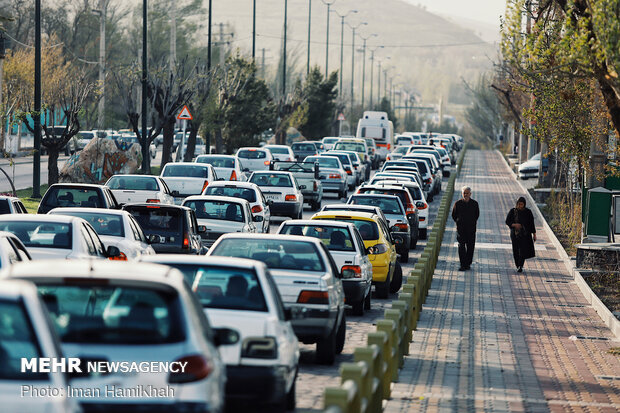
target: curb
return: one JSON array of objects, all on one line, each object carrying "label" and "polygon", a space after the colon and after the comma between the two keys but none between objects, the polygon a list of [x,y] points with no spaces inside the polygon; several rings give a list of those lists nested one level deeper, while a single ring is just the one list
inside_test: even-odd
[{"label": "curb", "polygon": [[[558,252],[563,263],[568,272],[572,274],[574,280],[587,301],[599,316],[604,324],[609,328],[616,339],[620,340],[620,322],[600,299],[591,289],[579,271],[574,265],[572,261],[548,224],[530,193],[522,184],[519,180],[515,179],[525,194],[526,197],[533,206],[535,213],[542,224],[544,229],[549,233],[551,242]],[[504,161],[504,164],[511,173],[514,179],[515,175],[510,168],[501,152],[497,151]]]}]

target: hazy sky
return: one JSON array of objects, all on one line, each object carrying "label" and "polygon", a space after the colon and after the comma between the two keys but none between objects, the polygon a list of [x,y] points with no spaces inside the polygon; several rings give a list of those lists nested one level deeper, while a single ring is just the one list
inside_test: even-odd
[{"label": "hazy sky", "polygon": [[506,0],[404,0],[415,5],[422,5],[426,7],[428,11],[439,14],[444,14],[463,17],[480,21],[499,27],[499,16],[505,14],[506,4]]}]

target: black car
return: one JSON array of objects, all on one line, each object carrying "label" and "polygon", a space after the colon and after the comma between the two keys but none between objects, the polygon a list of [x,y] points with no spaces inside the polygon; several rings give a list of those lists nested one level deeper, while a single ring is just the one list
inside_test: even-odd
[{"label": "black car", "polygon": [[120,205],[116,200],[109,188],[103,185],[91,184],[69,184],[61,183],[50,186],[44,195],[39,205],[37,212],[39,214],[44,214],[57,207],[83,207],[112,209],[120,209]]},{"label": "black car", "polygon": [[194,211],[190,208],[182,206],[149,204],[124,204],[123,209],[127,211],[137,220],[156,253],[194,254],[195,255],[204,253],[201,243],[201,234],[206,233],[206,227],[198,225]]}]

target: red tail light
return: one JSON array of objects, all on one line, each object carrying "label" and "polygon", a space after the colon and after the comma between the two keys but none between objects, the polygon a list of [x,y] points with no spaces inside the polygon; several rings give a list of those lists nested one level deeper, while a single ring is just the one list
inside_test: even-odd
[{"label": "red tail light", "polygon": [[350,169],[346,169],[346,173],[349,175],[352,175],[352,171]]},{"label": "red tail light", "polygon": [[425,221],[426,218],[424,217],[419,217],[419,221]]},{"label": "red tail light", "polygon": [[414,205],[409,203],[408,202],[406,209],[406,213],[407,215],[412,214],[416,212],[416,209]]},{"label": "red tail light", "polygon": [[386,160],[389,160],[387,161],[391,160],[391,155],[387,155],[386,158]]},{"label": "red tail light", "polygon": [[189,247],[189,237],[187,232],[184,233],[183,244],[183,249],[188,249]]},{"label": "red tail light", "polygon": [[237,175],[235,170],[233,170],[231,175],[230,177],[230,181],[236,181],[237,179]]},{"label": "red tail light", "polygon": [[424,203],[423,206],[419,207],[418,209],[422,210],[428,208],[428,204]]},{"label": "red tail light", "polygon": [[318,191],[318,183],[315,181],[314,180],[313,187],[313,191]]},{"label": "red tail light", "polygon": [[341,271],[344,279],[353,278],[361,278],[361,267],[356,265],[346,265],[342,267]]},{"label": "red tail light", "polygon": [[147,198],[146,203],[159,203],[162,202],[158,199],[148,199]]},{"label": "red tail light", "polygon": [[258,213],[262,212],[263,208],[261,207],[263,206],[257,205],[253,207],[252,208],[252,213]]},{"label": "red tail light", "polygon": [[341,179],[341,175],[339,174],[329,174],[329,179]]},{"label": "red tail light", "polygon": [[404,223],[396,223],[395,226],[401,230],[404,231],[408,231],[409,229],[409,228],[408,224]]},{"label": "red tail light", "polygon": [[127,261],[127,256],[122,251],[119,256],[113,257],[109,257],[109,260],[116,260],[123,261]]},{"label": "red tail light", "polygon": [[391,148],[391,144],[388,143],[387,146],[388,152]]},{"label": "red tail light", "polygon": [[207,180],[205,180],[202,188],[201,193],[205,191],[204,190],[208,187],[209,183],[209,181]]},{"label": "red tail light", "polygon": [[427,184],[431,184],[432,183],[432,179],[430,178],[429,178],[425,181]]},{"label": "red tail light", "polygon": [[314,304],[329,304],[328,291],[318,291],[304,290],[299,293],[297,303]]},{"label": "red tail light", "polygon": [[268,166],[269,164],[270,166],[270,161],[264,161],[264,165]]},{"label": "red tail light", "polygon": [[198,381],[208,377],[213,370],[213,363],[201,355],[193,355],[180,358],[175,362],[188,364],[180,364],[185,366],[184,371],[175,372],[171,372],[168,377],[168,383],[186,383]]},{"label": "red tail light", "polygon": [[295,201],[297,200],[296,195],[286,195],[285,197],[285,201]]}]

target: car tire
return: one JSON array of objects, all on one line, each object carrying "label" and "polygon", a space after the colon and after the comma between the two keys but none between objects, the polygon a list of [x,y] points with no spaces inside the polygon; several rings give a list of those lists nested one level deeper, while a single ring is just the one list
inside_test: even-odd
[{"label": "car tire", "polygon": [[364,309],[367,310],[371,310],[371,290],[369,290],[367,295],[364,300]]},{"label": "car tire", "polygon": [[314,201],[314,200],[310,202],[310,205],[311,211],[317,211],[319,210],[321,206],[321,202],[319,201]]},{"label": "car tire", "polygon": [[296,406],[296,375],[295,378],[291,387],[285,398],[285,405],[286,411],[291,411],[295,410]]},{"label": "car tire", "polygon": [[410,242],[410,247],[409,245],[410,250],[412,250],[416,249],[418,240],[419,236],[420,237],[419,232],[419,230],[416,238],[412,238]]},{"label": "car tire", "polygon": [[391,281],[389,289],[392,294],[397,292],[401,289],[402,285],[402,269],[401,265],[397,261],[396,266],[394,272],[394,276]]},{"label": "car tire", "polygon": [[343,312],[340,324],[337,331],[336,336],[336,354],[341,354],[344,348],[345,343],[346,339],[346,320],[345,313]]},{"label": "car tire", "polygon": [[424,240],[427,239],[427,229],[420,229],[419,232],[419,238]]},{"label": "car tire", "polygon": [[353,315],[359,316],[363,316],[364,314],[364,309],[365,297],[363,297],[359,302],[355,303],[352,304],[352,311]]},{"label": "car tire", "polygon": [[337,331],[335,330],[330,333],[330,335],[316,343],[316,359],[317,363],[327,365],[333,365],[335,360],[336,350],[336,339]]},{"label": "car tire", "polygon": [[388,274],[388,278],[383,282],[378,283],[375,285],[375,289],[377,298],[382,299],[387,299],[389,295],[390,280],[389,273]]},{"label": "car tire", "polygon": [[301,207],[296,219],[303,219],[303,206]]},{"label": "car tire", "polygon": [[402,263],[408,263],[409,259],[409,249],[407,248],[406,247],[400,255],[401,256],[400,261]]}]

